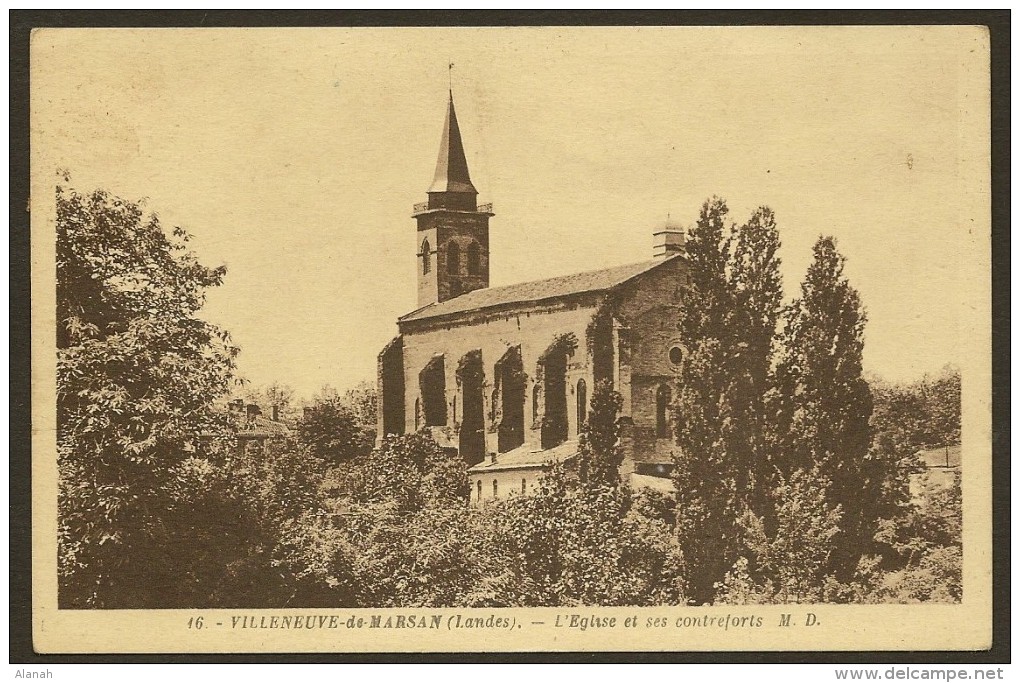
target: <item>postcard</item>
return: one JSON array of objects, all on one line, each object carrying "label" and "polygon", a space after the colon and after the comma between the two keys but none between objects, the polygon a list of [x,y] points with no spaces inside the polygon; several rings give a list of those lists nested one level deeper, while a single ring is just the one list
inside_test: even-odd
[{"label": "postcard", "polygon": [[979,26],[206,28],[39,28],[31,36],[33,520],[33,633],[39,653],[520,652],[982,650],[992,643],[991,235],[989,30]]}]

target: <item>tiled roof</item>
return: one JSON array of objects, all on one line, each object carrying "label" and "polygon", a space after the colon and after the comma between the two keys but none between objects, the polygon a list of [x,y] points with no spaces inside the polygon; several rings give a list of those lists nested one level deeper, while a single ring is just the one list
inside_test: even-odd
[{"label": "tiled roof", "polygon": [[642,488],[647,488],[666,493],[674,493],[676,490],[671,478],[658,477],[633,473],[630,476],[631,487],[636,490]]},{"label": "tiled roof", "polygon": [[289,435],[291,431],[285,424],[278,422],[259,416],[250,421],[246,420],[242,421],[236,432],[239,437],[261,438],[280,437]]},{"label": "tiled roof", "polygon": [[568,441],[549,449],[541,450],[527,444],[507,452],[498,454],[495,463],[488,459],[469,468],[469,472],[475,474],[501,470],[533,468],[547,465],[553,462],[561,462],[574,456],[577,452],[577,441]]},{"label": "tiled roof", "polygon": [[446,301],[429,305],[400,317],[399,322],[415,321],[511,304],[536,302],[581,293],[608,290],[677,257],[672,256],[638,263],[499,287],[478,289]]},{"label": "tiled roof", "polygon": [[[231,422],[234,427],[233,434],[240,438],[256,439],[286,437],[293,432],[286,424],[259,416],[250,422],[245,416]],[[198,435],[202,438],[210,438],[226,436],[226,432],[218,431],[203,431]]]}]

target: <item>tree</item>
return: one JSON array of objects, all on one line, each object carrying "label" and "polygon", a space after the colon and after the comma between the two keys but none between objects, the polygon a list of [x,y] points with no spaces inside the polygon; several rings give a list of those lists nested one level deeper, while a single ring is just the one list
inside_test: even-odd
[{"label": "tree", "polygon": [[[925,470],[918,454],[921,450],[959,444],[960,432],[960,371],[948,365],[935,377],[926,375],[919,380],[908,384],[892,384],[873,377],[869,382],[872,391],[874,407],[870,422],[872,434],[871,457],[886,461],[888,473],[883,489],[880,527],[875,539],[881,554],[883,567],[894,571],[913,564],[918,556],[917,544],[924,536],[923,527],[916,524],[918,510],[910,489],[912,476],[918,484],[926,479],[916,477]],[[928,490],[921,486],[922,494]]]},{"label": "tree", "polygon": [[921,390],[924,396],[930,427],[929,437],[925,445],[929,447],[938,447],[959,444],[961,439],[961,380],[959,368],[947,364],[935,377],[930,378],[926,376],[921,383]]},{"label": "tree", "polygon": [[775,442],[772,430],[774,422],[768,408],[768,397],[773,385],[772,369],[776,342],[776,328],[780,317],[783,293],[778,250],[781,245],[773,211],[765,206],[757,208],[748,221],[737,230],[734,237],[729,269],[729,281],[733,294],[733,307],[730,320],[733,385],[728,394],[734,416],[728,446],[738,467],[737,490],[746,491],[748,505],[770,523],[773,517],[771,488],[777,485],[771,452]]},{"label": "tree", "polygon": [[57,219],[57,408],[60,604],[66,607],[147,607],[160,597],[154,586],[172,585],[176,579],[167,572],[181,530],[179,501],[175,497],[183,480],[181,469],[200,432],[218,428],[211,402],[225,394],[231,383],[237,349],[231,347],[227,333],[197,318],[207,288],[221,284],[225,269],[203,267],[187,248],[188,234],[176,227],[168,234],[154,214],[146,214],[141,204],[125,201],[100,190],[84,195],[58,184],[56,191]]},{"label": "tree", "polygon": [[683,563],[675,537],[663,521],[644,516],[631,505],[631,493],[623,487],[580,482],[570,476],[563,464],[556,464],[540,479],[538,489],[526,496],[513,496],[490,503],[476,522],[482,542],[477,552],[478,564],[485,567],[485,580],[478,585],[486,588],[471,595],[479,606],[665,605],[683,602],[681,571]]},{"label": "tree", "polygon": [[349,461],[357,457],[366,455],[371,449],[374,441],[374,431],[370,431],[360,423],[356,414],[340,398],[332,397],[320,401],[305,409],[304,413],[297,425],[298,438],[301,443],[310,449],[313,455],[324,460],[333,465]]},{"label": "tree", "polygon": [[767,478],[764,403],[781,292],[777,253],[779,243],[773,213],[763,206],[741,228],[725,229],[726,202],[714,197],[705,203],[686,244],[689,283],[678,328],[686,353],[681,367],[674,419],[677,445],[673,478],[677,491],[677,533],[684,552],[687,584],[691,599],[700,604],[713,600],[716,582],[721,581],[741,553],[738,517],[746,505],[763,506],[767,500],[765,482]]},{"label": "tree", "polygon": [[958,368],[947,364],[937,375],[925,375],[916,382],[896,384],[884,381],[878,378],[870,378],[869,383],[873,395],[874,409],[872,417],[872,425],[876,435],[884,435],[915,451],[958,444],[960,440],[961,420],[961,380]]},{"label": "tree", "polygon": [[376,385],[363,380],[353,387],[345,391],[343,395],[343,402],[353,413],[358,424],[364,428],[372,431],[376,431],[378,397]]},{"label": "tree", "polygon": [[762,518],[748,508],[741,519],[748,558],[742,557],[725,580],[721,601],[726,603],[753,604],[822,602],[824,598],[832,539],[839,531],[840,510],[827,502],[828,481],[816,469],[810,472],[800,470],[770,491],[775,517],[774,530],[768,532]]},{"label": "tree", "polygon": [[296,603],[329,606],[330,602],[313,602],[320,591],[302,574],[303,566],[295,561],[291,549],[303,526],[311,527],[325,507],[319,490],[324,464],[290,441],[271,441],[257,451],[228,448],[221,458],[190,458],[181,465],[181,486],[178,495],[179,525],[186,532],[175,541],[168,571],[177,580],[159,591],[163,607],[285,607]]},{"label": "tree", "polygon": [[784,353],[777,370],[778,383],[787,406],[779,411],[777,465],[787,478],[796,471],[817,468],[830,480],[828,503],[843,510],[839,533],[833,540],[835,546],[829,569],[841,580],[850,580],[862,555],[872,548],[874,536],[883,513],[884,486],[895,463],[870,451],[871,434],[868,423],[872,412],[872,396],[862,373],[863,336],[866,319],[859,296],[844,275],[845,258],[837,251],[834,239],[821,236],[814,246],[814,257],[801,288],[801,296],[789,306],[784,334]]},{"label": "tree", "polygon": [[468,604],[466,596],[480,582],[483,563],[470,552],[477,540],[466,504],[468,492],[466,465],[457,455],[443,451],[429,434],[420,432],[397,437],[388,437],[378,448],[330,474],[338,479],[327,519],[301,520],[287,545],[292,572],[305,583],[301,597],[305,605],[324,606],[332,595],[333,605],[366,606],[447,606]]},{"label": "tree", "polygon": [[870,378],[868,382],[873,401],[873,408],[870,420],[873,444],[893,452],[912,453],[922,449],[927,442],[930,423],[930,416],[925,403],[925,398],[917,385],[893,384],[877,378]]},{"label": "tree", "polygon": [[619,467],[623,460],[623,452],[619,444],[619,429],[617,419],[618,413],[622,405],[622,397],[613,390],[611,382],[603,380],[596,383],[591,400],[589,414],[580,435],[578,449],[578,473],[582,484],[593,486],[608,486],[614,488],[618,487],[620,482]]},{"label": "tree", "polygon": [[466,465],[457,454],[444,451],[427,432],[422,431],[397,437],[387,437],[378,448],[371,450],[361,462],[350,470],[350,476],[342,490],[351,501],[358,503],[388,503],[408,513],[418,511],[427,506],[459,506],[466,503],[469,494]]},{"label": "tree", "polygon": [[869,422],[871,436],[870,459],[884,464],[885,478],[878,500],[878,531],[874,537],[875,547],[884,568],[900,568],[905,560],[899,551],[902,541],[901,534],[913,512],[910,490],[910,478],[923,470],[918,453],[928,439],[930,421],[923,396],[917,384],[905,385],[891,384],[872,377],[869,383],[873,399],[873,409]]},{"label": "tree", "polygon": [[725,394],[729,384],[726,344],[729,340],[728,319],[733,307],[732,294],[726,278],[727,249],[723,224],[729,209],[721,199],[713,198],[703,205],[700,216],[685,245],[689,264],[689,284],[683,313],[678,326],[686,354],[681,368],[674,423],[679,450],[675,455],[673,478],[677,491],[677,534],[684,557],[689,596],[696,603],[709,603],[714,595],[714,585],[737,560],[737,528],[738,500],[734,468],[728,458],[721,432],[725,407]]},{"label": "tree", "polygon": [[896,546],[905,561],[901,571],[891,573],[891,588],[894,600],[902,602],[924,601],[959,602],[962,596],[962,494],[959,476],[957,472],[950,481],[939,484],[927,474],[919,480],[920,495],[917,504],[911,507],[897,531]]}]

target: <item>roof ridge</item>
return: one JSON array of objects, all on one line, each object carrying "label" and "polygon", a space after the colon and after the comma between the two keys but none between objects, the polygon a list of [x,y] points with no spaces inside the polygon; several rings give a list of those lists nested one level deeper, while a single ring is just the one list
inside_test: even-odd
[{"label": "roof ridge", "polygon": [[[645,261],[641,261],[628,263],[582,271],[532,280],[529,280],[474,290],[466,293],[456,298],[466,297],[477,292],[487,291],[490,292],[495,292],[503,289],[532,284],[538,284],[566,278],[585,276],[609,271],[619,269],[630,268],[642,265],[646,265],[650,268],[661,263],[668,259],[657,258]],[[429,304],[423,308],[427,308],[436,304]]]},{"label": "roof ridge", "polygon": [[490,289],[497,289],[518,284],[523,284],[536,283],[568,277],[582,276],[592,274],[618,269],[634,267],[641,265],[647,265],[650,267],[664,261],[665,259],[654,258],[643,261],[639,261],[598,268],[571,273],[518,283],[513,283]]}]

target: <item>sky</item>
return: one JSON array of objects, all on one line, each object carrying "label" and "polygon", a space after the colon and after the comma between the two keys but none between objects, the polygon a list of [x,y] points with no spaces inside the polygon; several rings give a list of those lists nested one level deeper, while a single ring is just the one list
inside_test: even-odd
[{"label": "sky", "polygon": [[209,294],[203,317],[227,329],[242,350],[238,370],[256,386],[280,381],[308,398],[326,384],[342,389],[375,377],[376,353],[397,333],[395,319],[416,307],[413,203],[424,201],[435,167],[450,79],[473,182],[496,213],[490,224],[491,286],[645,260],[652,256],[652,233],[667,218],[690,225],[706,197],[725,197],[733,220],[740,223],[760,204],[773,208],[780,228],[785,293],[795,296],[819,234],[834,235],[867,311],[865,371],[906,382],[963,359],[986,296],[988,233],[987,38],[979,28],[955,27],[646,28],[42,30],[32,40],[33,181],[66,168],[79,191],[101,187],[128,200],[144,199],[167,225],[181,225],[195,237],[192,246],[206,265],[227,265],[226,281]]}]

